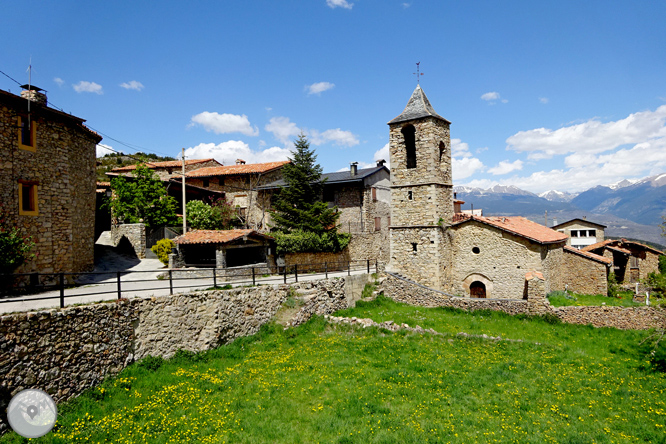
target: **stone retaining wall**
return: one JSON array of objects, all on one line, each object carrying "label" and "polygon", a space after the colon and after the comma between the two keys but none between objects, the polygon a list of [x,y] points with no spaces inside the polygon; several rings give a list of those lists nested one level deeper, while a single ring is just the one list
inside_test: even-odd
[{"label": "stone retaining wall", "polygon": [[[253,334],[273,318],[289,296],[297,292],[306,292],[309,296],[289,320],[289,325],[297,325],[308,320],[314,314],[324,315],[351,306],[360,296],[360,288],[370,279],[369,275],[357,275],[339,279],[321,280],[288,285],[264,286],[202,292],[145,299],[122,300],[115,302],[0,316],[0,407],[6,406],[13,395],[26,388],[39,388],[51,394],[57,402],[62,402],[97,384],[108,375],[116,374],[130,363],[149,355],[170,358],[179,349],[200,352],[228,343],[236,338]],[[7,427],[0,420],[0,433]]]},{"label": "stone retaining wall", "polygon": [[382,284],[385,295],[397,301],[419,306],[434,307],[446,306],[470,310],[490,309],[507,313],[511,315],[521,314],[534,315],[551,313],[566,323],[590,325],[597,327],[609,327],[621,329],[634,329],[639,330],[666,327],[666,310],[654,307],[579,306],[559,307],[552,307],[546,298],[537,296],[541,292],[529,293],[527,299],[520,300],[514,299],[477,299],[458,297],[428,288],[406,279],[388,273]]}]

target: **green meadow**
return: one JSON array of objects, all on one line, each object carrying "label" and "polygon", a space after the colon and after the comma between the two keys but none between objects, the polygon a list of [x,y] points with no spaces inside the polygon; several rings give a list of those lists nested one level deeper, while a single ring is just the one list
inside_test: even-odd
[{"label": "green meadow", "polygon": [[[73,400],[59,406],[59,418],[53,432],[33,442],[59,443],[98,442],[129,443],[474,443],[500,442],[533,443],[597,443],[666,442],[666,374],[655,371],[645,357],[649,341],[640,345],[651,333],[561,324],[550,318],[513,317],[491,311],[464,312],[459,310],[412,307],[381,298],[338,313],[345,316],[367,317],[379,322],[387,320],[434,329],[442,335],[408,333],[330,325],[319,317],[299,327],[286,330],[276,324],[264,326],[258,334],[202,354],[180,353],[167,362],[157,358],[144,359]],[[0,443],[28,442],[13,433],[0,437]],[[509,341],[457,336],[461,331],[471,335],[501,336]]]}]

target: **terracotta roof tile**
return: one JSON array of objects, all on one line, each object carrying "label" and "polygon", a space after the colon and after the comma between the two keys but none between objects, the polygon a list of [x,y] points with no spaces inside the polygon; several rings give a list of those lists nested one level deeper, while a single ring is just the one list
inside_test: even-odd
[{"label": "terracotta roof tile", "polygon": [[187,177],[205,177],[218,176],[235,175],[257,173],[265,173],[281,167],[290,161],[277,161],[279,162],[274,162],[251,164],[242,164],[214,167],[207,167],[194,170],[187,173]]},{"label": "terracotta roof tile", "polygon": [[641,249],[647,250],[659,255],[665,254],[659,250],[637,242],[631,241],[625,239],[617,240],[609,239],[604,241],[593,244],[583,248],[582,251],[591,251],[606,247],[607,248],[611,248],[616,250],[628,254],[632,254],[628,247],[635,246],[639,247]]},{"label": "terracotta roof tile", "polygon": [[544,277],[542,273],[537,271],[529,271],[525,276],[525,280],[529,281],[535,278],[537,278],[543,281],[545,281]]},{"label": "terracotta roof tile", "polygon": [[568,246],[564,246],[564,250],[571,253],[577,254],[592,260],[606,264],[612,264],[612,260],[603,256],[592,253],[587,251],[579,250],[575,248]]},{"label": "terracotta roof tile", "polygon": [[580,251],[589,252],[597,249],[602,248],[611,243],[615,241],[612,240],[607,240],[599,242],[582,248],[581,249]]},{"label": "terracotta roof tile", "polygon": [[225,244],[244,237],[259,237],[267,239],[273,239],[272,237],[258,232],[254,230],[247,229],[243,230],[239,229],[235,229],[231,230],[195,230],[179,236],[174,239],[174,242],[180,245],[187,244]]},{"label": "terracotta roof tile", "polygon": [[558,243],[566,241],[568,237],[566,234],[558,232],[549,228],[520,216],[504,217],[470,216],[459,223],[465,223],[473,220],[490,225],[511,233],[543,244]]},{"label": "terracotta roof tile", "polygon": [[[182,167],[182,160],[176,160],[174,161],[152,162],[145,162],[146,166],[151,169],[160,168],[175,168]],[[192,165],[216,160],[212,158],[208,158],[206,159],[197,159],[185,160],[185,165]],[[113,169],[112,172],[132,171],[136,169],[136,165],[130,165],[122,167]]]}]

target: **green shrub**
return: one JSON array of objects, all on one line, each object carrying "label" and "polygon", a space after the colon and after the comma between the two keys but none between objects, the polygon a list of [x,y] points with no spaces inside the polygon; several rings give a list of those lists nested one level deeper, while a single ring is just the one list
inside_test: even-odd
[{"label": "green shrub", "polygon": [[7,223],[7,217],[1,206],[0,209],[0,274],[12,272],[26,261],[35,257],[31,251],[35,244],[30,237],[25,237],[21,234],[21,230],[17,227],[11,226]]},{"label": "green shrub", "polygon": [[158,258],[164,265],[168,265],[169,260],[168,257],[171,252],[172,248],[175,248],[175,243],[170,239],[161,239],[155,245],[150,248],[156,254]]},{"label": "green shrub", "polygon": [[347,233],[342,233],[326,232],[322,234],[318,234],[314,232],[308,232],[296,230],[289,234],[279,233],[272,233],[276,241],[276,250],[277,254],[304,252],[331,252],[335,253],[344,250],[351,239],[351,235]]},{"label": "green shrub", "polygon": [[151,355],[149,355],[137,362],[137,366],[145,369],[149,371],[153,372],[157,370],[161,367],[164,362],[164,359],[160,357],[156,357]]},{"label": "green shrub", "polygon": [[620,286],[617,281],[616,276],[614,272],[610,272],[608,276],[607,285],[607,293],[609,297],[613,297],[614,298],[619,296]]},{"label": "green shrub", "polygon": [[665,276],[666,276],[666,255],[660,255],[658,259],[658,265],[659,273]]}]

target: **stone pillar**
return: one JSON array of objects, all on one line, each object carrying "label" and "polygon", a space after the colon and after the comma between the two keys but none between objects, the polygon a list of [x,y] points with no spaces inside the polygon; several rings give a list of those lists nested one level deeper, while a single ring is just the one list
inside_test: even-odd
[{"label": "stone pillar", "polygon": [[526,284],[526,297],[528,301],[541,301],[546,299],[545,280],[542,273],[535,271],[531,271],[526,274],[525,278]]},{"label": "stone pillar", "polygon": [[219,245],[216,250],[216,268],[226,268],[226,249],[225,249],[220,245]]}]

